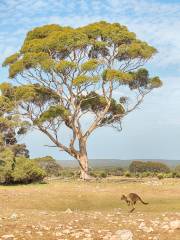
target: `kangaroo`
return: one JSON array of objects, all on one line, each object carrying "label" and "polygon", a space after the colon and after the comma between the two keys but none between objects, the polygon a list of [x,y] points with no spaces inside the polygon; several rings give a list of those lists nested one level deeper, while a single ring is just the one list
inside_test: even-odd
[{"label": "kangaroo", "polygon": [[129,205],[128,206],[132,205],[133,208],[129,211],[132,212],[135,210],[135,205],[137,201],[139,201],[144,204],[146,205],[149,203],[144,202],[141,198],[140,196],[135,193],[129,193],[127,196],[123,195],[122,194],[121,200],[127,201],[125,202]]}]

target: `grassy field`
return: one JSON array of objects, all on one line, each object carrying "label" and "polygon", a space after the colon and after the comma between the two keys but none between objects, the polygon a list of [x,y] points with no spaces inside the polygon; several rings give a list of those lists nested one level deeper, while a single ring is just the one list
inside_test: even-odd
[{"label": "grassy field", "polygon": [[[111,179],[98,182],[85,182],[74,180],[57,180],[51,181],[46,184],[39,184],[12,186],[0,186],[0,236],[7,234],[13,234],[15,239],[97,239],[111,239],[111,235],[119,229],[128,229],[133,232],[135,240],[147,239],[180,240],[180,230],[165,229],[164,225],[168,225],[170,221],[176,220],[180,219],[180,179],[166,179],[162,180],[152,179],[141,180],[116,178],[118,179]],[[122,194],[126,194],[130,192],[136,192],[144,199],[142,200],[149,202],[149,206],[138,203],[135,212],[130,215],[128,206],[120,200]],[[153,231],[147,232],[139,228],[140,222],[145,222],[146,225],[153,228]]]}]

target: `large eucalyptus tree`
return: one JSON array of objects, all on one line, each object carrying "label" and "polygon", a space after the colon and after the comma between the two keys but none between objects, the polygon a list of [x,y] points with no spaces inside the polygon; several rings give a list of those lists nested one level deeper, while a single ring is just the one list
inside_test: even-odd
[{"label": "large eucalyptus tree", "polygon": [[[150,93],[152,89],[160,87],[162,83],[158,77],[149,77],[148,71],[142,67],[156,52],[155,48],[136,38],[135,34],[131,32],[124,26],[117,23],[112,24],[102,21],[78,28],[64,27],[57,25],[47,25],[40,27],[34,29],[28,33],[20,50],[5,60],[2,66],[9,66],[9,78],[16,80],[16,85],[8,86],[12,90],[8,97],[13,97],[20,114],[26,122],[28,119],[30,125],[37,128],[46,135],[52,141],[54,146],[64,151],[79,161],[81,172],[82,179],[89,179],[88,170],[87,143],[89,136],[93,133],[95,129],[105,126],[111,126],[121,130],[121,121],[127,114],[136,109],[143,100],[146,94]],[[62,135],[66,128],[71,132],[71,137],[66,144],[62,142]],[[87,122],[89,119],[89,126]]]}]

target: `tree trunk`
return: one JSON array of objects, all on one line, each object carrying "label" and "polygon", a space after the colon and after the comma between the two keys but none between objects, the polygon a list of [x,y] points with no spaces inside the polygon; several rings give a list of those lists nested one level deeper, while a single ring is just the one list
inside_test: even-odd
[{"label": "tree trunk", "polygon": [[88,173],[88,160],[87,155],[82,155],[82,157],[81,155],[79,159],[80,165],[80,172],[81,170],[80,178],[84,180],[86,180],[90,179],[90,177]]},{"label": "tree trunk", "polygon": [[78,159],[79,161],[80,169],[81,173],[80,178],[84,180],[92,179],[91,178],[91,177],[88,173],[88,160],[86,148],[86,142],[83,140],[82,139],[79,143],[80,149],[80,154]]}]

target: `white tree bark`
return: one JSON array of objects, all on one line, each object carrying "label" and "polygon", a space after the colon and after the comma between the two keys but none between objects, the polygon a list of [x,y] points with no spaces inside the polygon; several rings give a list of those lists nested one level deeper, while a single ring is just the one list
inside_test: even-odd
[{"label": "white tree bark", "polygon": [[86,142],[85,138],[83,138],[79,140],[79,152],[78,159],[80,167],[80,169],[81,173],[80,178],[84,180],[87,180],[91,178],[88,173],[88,165],[89,167],[88,163],[88,159],[86,147],[87,142]]}]

